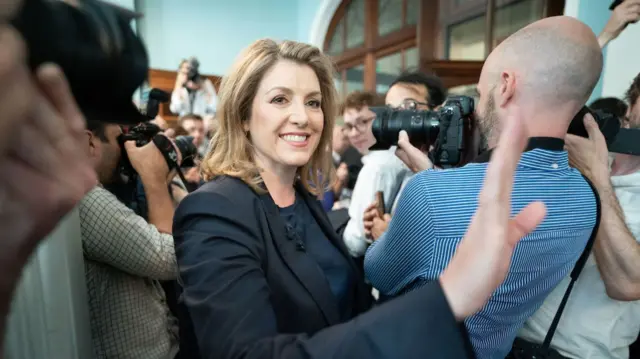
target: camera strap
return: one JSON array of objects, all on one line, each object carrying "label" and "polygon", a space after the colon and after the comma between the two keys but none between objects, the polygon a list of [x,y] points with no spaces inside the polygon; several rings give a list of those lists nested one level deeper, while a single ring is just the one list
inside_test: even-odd
[{"label": "camera strap", "polygon": [[[179,177],[186,186],[187,181],[186,181],[178,163],[178,153],[174,145],[169,138],[160,134],[158,134],[153,137],[152,141],[160,151],[164,158],[169,168],[169,172],[170,171],[175,168]],[[187,187],[187,192],[189,192]]]},{"label": "camera strap", "polygon": [[542,349],[548,350],[569,297],[574,285],[577,280],[589,257],[598,232],[601,218],[601,206],[600,197],[594,185],[584,174],[583,177],[593,191],[596,204],[596,221],[594,227],[590,236],[581,255],[577,261],[570,275],[570,281],[555,315],[542,345]]}]

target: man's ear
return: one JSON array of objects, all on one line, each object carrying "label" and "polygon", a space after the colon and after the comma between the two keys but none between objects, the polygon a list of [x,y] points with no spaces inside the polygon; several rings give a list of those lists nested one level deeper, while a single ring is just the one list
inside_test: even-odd
[{"label": "man's ear", "polygon": [[511,71],[505,71],[500,74],[500,80],[498,90],[499,92],[496,97],[497,107],[505,107],[513,98],[515,94],[516,80],[515,73]]},{"label": "man's ear", "polygon": [[91,132],[92,131],[86,130],[85,131],[86,138],[88,142],[88,149],[90,157],[95,157],[97,153],[97,147],[95,141],[99,139]]}]

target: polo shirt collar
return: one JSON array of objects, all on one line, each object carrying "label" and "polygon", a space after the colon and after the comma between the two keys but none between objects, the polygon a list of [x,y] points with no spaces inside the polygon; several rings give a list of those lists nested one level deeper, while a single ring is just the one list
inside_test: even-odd
[{"label": "polo shirt collar", "polygon": [[[559,138],[545,137],[531,137],[529,142],[520,160],[519,165],[523,165],[529,167],[556,169],[565,169],[569,167],[568,159],[568,155],[564,148],[565,141]],[[484,152],[477,157],[474,163],[484,163],[489,162],[493,149],[491,149]],[[535,150],[543,150],[541,151],[533,151]]]}]

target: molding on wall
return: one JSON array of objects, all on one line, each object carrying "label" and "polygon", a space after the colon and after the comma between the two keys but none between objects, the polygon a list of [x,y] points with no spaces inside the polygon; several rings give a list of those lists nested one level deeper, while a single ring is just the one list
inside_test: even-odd
[{"label": "molding on wall", "polygon": [[323,49],[324,39],[333,15],[340,4],[342,0],[319,0],[322,1],[312,23],[309,36],[309,43]]}]

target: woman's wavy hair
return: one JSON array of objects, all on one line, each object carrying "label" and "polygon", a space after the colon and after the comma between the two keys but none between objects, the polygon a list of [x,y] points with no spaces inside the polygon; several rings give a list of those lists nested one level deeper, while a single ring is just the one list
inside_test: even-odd
[{"label": "woman's wavy hair", "polygon": [[280,60],[288,60],[311,67],[318,78],[322,97],[321,106],[324,116],[324,125],[318,145],[308,163],[298,169],[297,177],[308,191],[316,195],[325,191],[336,178],[331,153],[331,142],[337,106],[337,95],[333,80],[334,69],[332,61],[315,46],[292,41],[276,42],[270,39],[263,39],[255,42],[242,52],[232,67],[228,75],[223,78],[220,87],[216,116],[219,120],[219,128],[212,139],[207,153],[201,163],[201,170],[204,180],[209,181],[217,176],[226,175],[239,178],[259,192],[264,192],[263,181],[254,158],[252,143],[243,125],[251,118],[252,104],[258,88],[265,74],[269,70]]}]

